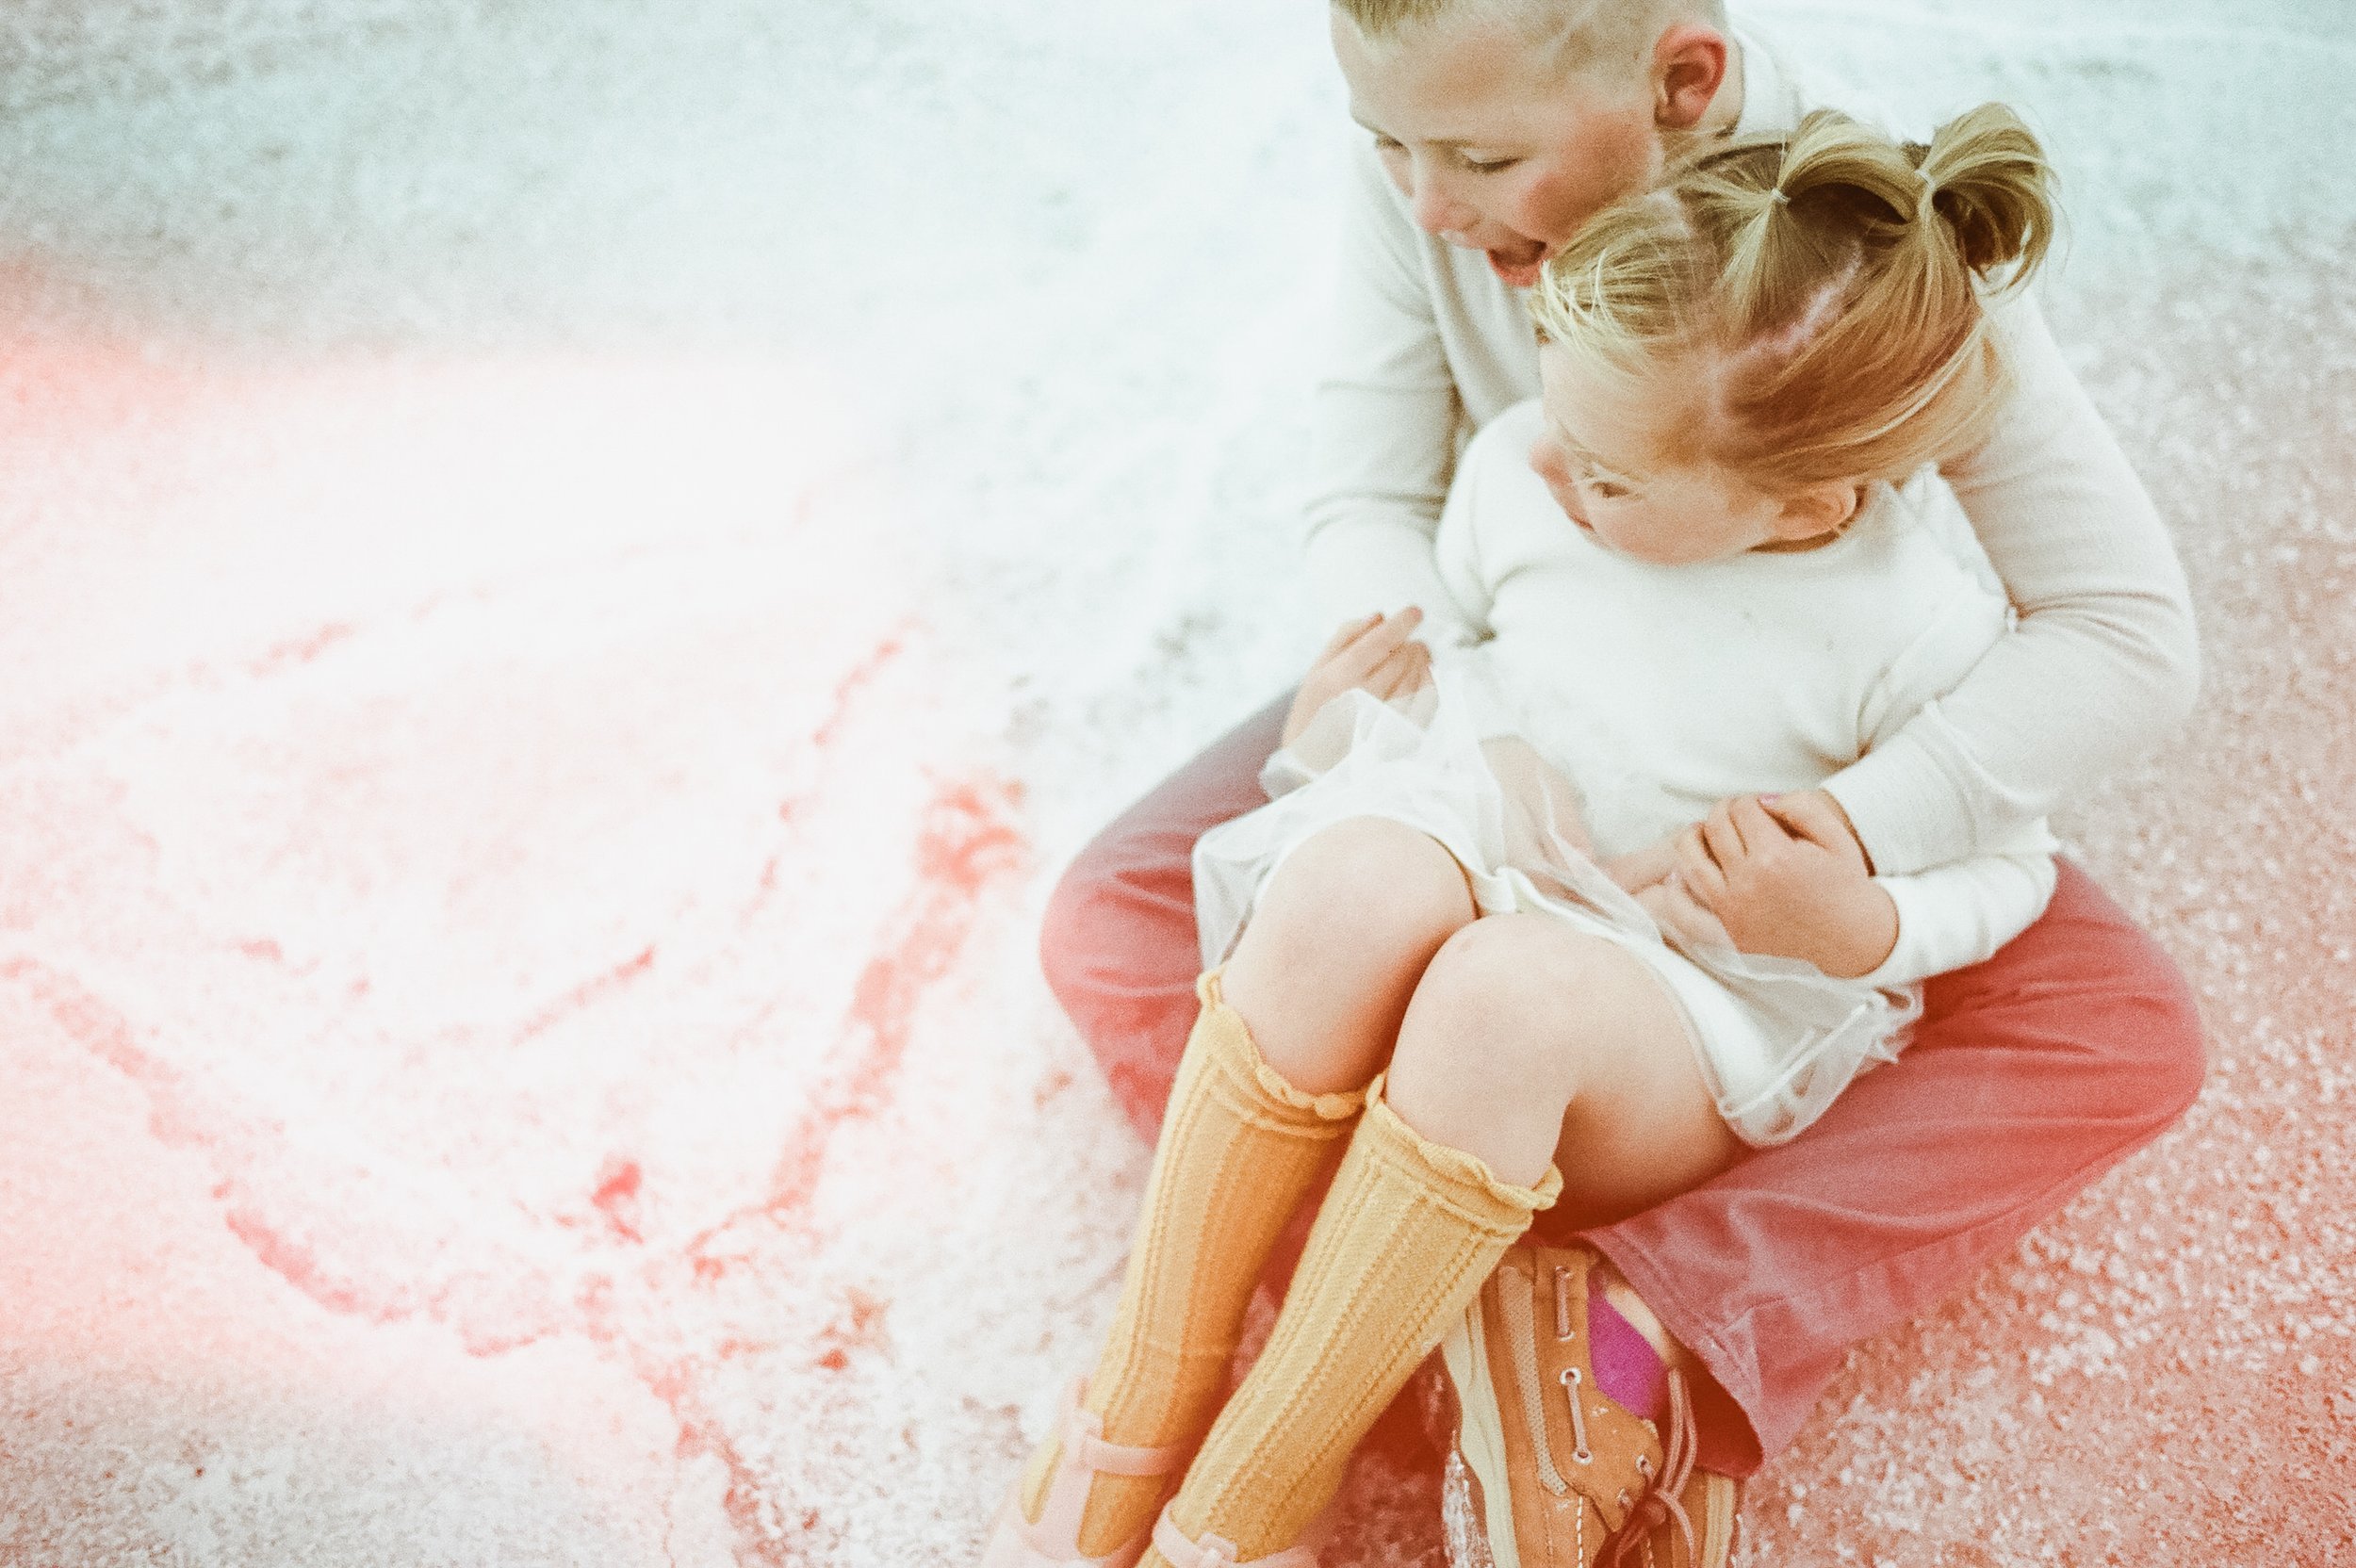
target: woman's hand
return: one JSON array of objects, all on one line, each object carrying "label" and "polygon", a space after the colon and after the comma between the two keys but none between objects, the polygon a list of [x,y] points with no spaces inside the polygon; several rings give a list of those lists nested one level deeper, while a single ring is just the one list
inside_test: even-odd
[{"label": "woman's hand", "polygon": [[1741,952],[1802,959],[1831,975],[1854,979],[1877,968],[1895,946],[1899,929],[1896,905],[1873,879],[1868,860],[1838,803],[1820,790],[1786,796],[1743,796],[1718,803],[1708,818],[1673,839],[1676,868],[1667,877],[1720,924],[1731,944]]},{"label": "woman's hand", "polygon": [[1326,702],[1349,690],[1363,689],[1383,701],[1418,690],[1430,677],[1431,652],[1427,645],[1410,639],[1423,616],[1419,609],[1411,607],[1388,615],[1375,614],[1343,626],[1313,662],[1290,710],[1283,732],[1283,743],[1290,747]]}]

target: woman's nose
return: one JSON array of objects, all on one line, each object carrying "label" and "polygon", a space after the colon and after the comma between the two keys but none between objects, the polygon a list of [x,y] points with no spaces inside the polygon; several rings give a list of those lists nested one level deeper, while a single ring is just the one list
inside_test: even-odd
[{"label": "woman's nose", "polygon": [[1428,234],[1439,236],[1468,227],[1478,220],[1478,215],[1460,202],[1423,160],[1415,160],[1409,175],[1412,185],[1409,194],[1412,216],[1418,227]]}]

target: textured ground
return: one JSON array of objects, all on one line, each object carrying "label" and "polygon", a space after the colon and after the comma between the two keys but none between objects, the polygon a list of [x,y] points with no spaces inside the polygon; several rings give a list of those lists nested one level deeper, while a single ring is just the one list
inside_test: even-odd
[{"label": "textured ground", "polygon": [[[1144,1159],[1035,976],[1029,940],[1053,871],[1101,819],[1285,679],[1312,645],[1290,536],[1340,109],[1315,5],[703,0],[18,0],[0,32],[0,1563],[864,1564],[957,1561],[1108,1314]],[[1811,1426],[1752,1490],[1746,1563],[2356,1562],[2356,1209],[2344,1178],[2356,997],[2355,775],[2356,196],[2356,20],[2339,0],[1922,0],[1759,8],[1788,44],[1906,103],[2021,102],[2054,139],[2076,235],[2053,311],[2180,539],[2211,660],[2195,727],[2064,824],[2078,852],[2192,974],[2214,1038],[2212,1085],[2186,1125],[2105,1181],[1952,1304],[1858,1350]],[[1433,1560],[1427,1483],[1369,1465],[1343,1544],[1375,1564]]]}]

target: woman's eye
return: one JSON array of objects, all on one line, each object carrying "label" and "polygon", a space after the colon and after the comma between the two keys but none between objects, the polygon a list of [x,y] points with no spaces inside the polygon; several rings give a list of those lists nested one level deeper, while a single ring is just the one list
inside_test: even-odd
[{"label": "woman's eye", "polygon": [[1403,144],[1395,139],[1376,132],[1372,139],[1378,154],[1387,154],[1403,151]]},{"label": "woman's eye", "polygon": [[1589,476],[1584,481],[1599,498],[1619,498],[1628,494],[1627,487],[1612,481]]},{"label": "woman's eye", "polygon": [[1488,174],[1504,171],[1520,160],[1513,157],[1491,159],[1481,159],[1465,157],[1462,159],[1464,167],[1474,173]]}]

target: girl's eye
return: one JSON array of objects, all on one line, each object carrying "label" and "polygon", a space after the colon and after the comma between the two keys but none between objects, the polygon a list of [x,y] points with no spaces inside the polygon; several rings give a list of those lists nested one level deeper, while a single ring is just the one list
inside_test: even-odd
[{"label": "girl's eye", "polygon": [[1475,173],[1487,174],[1501,172],[1514,165],[1519,159],[1512,157],[1490,159],[1479,159],[1464,156],[1462,160],[1464,167]]},{"label": "girl's eye", "polygon": [[1372,139],[1378,154],[1387,154],[1403,151],[1403,144],[1393,139],[1379,133],[1374,133]]},{"label": "girl's eye", "polygon": [[1620,498],[1629,493],[1627,487],[1616,482],[1590,475],[1584,477],[1584,481],[1599,498]]}]

